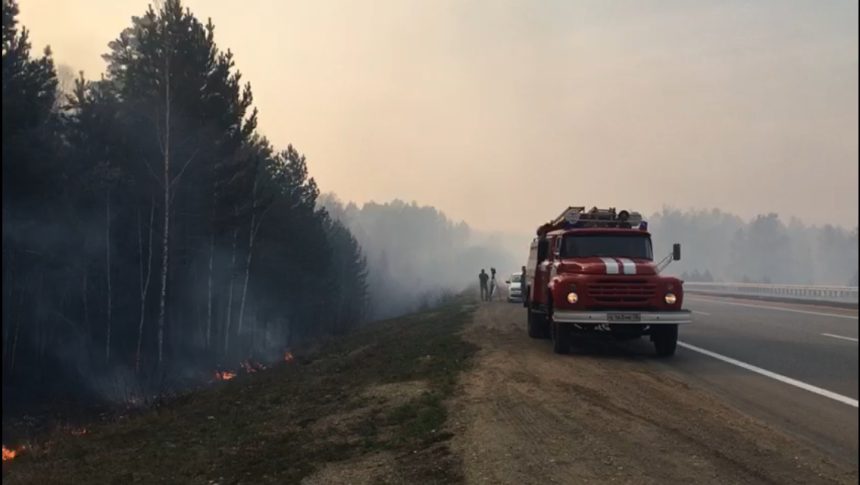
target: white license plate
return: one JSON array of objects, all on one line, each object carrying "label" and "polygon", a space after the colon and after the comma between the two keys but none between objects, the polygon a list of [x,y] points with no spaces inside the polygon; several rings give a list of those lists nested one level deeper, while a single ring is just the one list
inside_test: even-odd
[{"label": "white license plate", "polygon": [[641,320],[641,315],[638,313],[607,313],[607,320],[610,322],[637,322]]}]

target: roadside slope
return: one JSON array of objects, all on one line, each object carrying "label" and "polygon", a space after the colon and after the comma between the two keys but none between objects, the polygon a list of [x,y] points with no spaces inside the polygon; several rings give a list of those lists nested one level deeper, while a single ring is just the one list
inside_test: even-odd
[{"label": "roadside slope", "polygon": [[11,461],[3,462],[3,482],[11,484],[118,483],[256,484],[275,483],[449,483],[462,481],[460,462],[447,446],[451,436],[444,431],[447,413],[444,403],[454,391],[459,373],[468,366],[475,348],[459,336],[475,306],[465,298],[438,309],[371,325],[365,331],[332,340],[312,355],[298,355],[295,362],[251,375],[242,375],[202,391],[194,392],[147,413],[111,423],[93,425],[84,436],[73,436],[59,431],[31,445]]},{"label": "roadside slope", "polygon": [[553,355],[548,343],[526,337],[522,306],[492,303],[481,305],[465,333],[466,339],[481,347],[474,367],[464,375],[463,395],[453,402],[454,449],[463,457],[465,479],[471,483],[726,483],[857,483],[857,469],[843,463],[837,463],[793,439],[736,410],[714,396],[670,376],[649,357],[632,353],[619,346],[595,344],[591,351],[570,356]]}]

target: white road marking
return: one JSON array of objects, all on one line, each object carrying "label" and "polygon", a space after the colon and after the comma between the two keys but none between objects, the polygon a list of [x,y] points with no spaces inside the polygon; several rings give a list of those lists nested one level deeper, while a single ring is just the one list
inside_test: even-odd
[{"label": "white road marking", "polygon": [[833,338],[847,340],[855,342],[858,342],[858,338],[855,338],[843,336],[827,333],[823,333],[820,335]]},{"label": "white road marking", "polygon": [[858,400],[829,391],[767,370],[714,352],[684,342],[678,341],[678,345],[688,349],[714,358],[776,380],[799,388],[857,408],[858,406]]},{"label": "white road marking", "polygon": [[696,310],[692,310],[691,309],[692,313],[699,314],[707,316],[709,316],[712,314],[705,312]]},{"label": "white road marking", "polygon": [[692,297],[685,295],[688,300],[720,303],[730,305],[741,306],[762,309],[774,310],[821,316],[857,320],[859,316],[818,312],[781,307],[762,305],[756,305],[723,300]]}]

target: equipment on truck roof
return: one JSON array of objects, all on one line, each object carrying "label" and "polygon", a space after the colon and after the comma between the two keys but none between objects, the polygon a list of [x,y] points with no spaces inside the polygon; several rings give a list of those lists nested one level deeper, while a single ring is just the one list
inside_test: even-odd
[{"label": "equipment on truck roof", "polygon": [[630,228],[636,227],[642,230],[647,230],[647,225],[639,212],[623,210],[616,212],[616,208],[601,209],[594,207],[587,211],[584,206],[571,206],[564,210],[559,216],[538,228],[537,235],[542,236],[551,231],[561,229],[584,227],[607,227]]}]

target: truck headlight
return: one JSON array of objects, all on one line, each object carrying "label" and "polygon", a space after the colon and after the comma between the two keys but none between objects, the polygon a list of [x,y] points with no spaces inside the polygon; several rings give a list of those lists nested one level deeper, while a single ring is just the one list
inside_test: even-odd
[{"label": "truck headlight", "polygon": [[568,292],[567,299],[568,303],[573,304],[577,303],[578,299],[578,295],[574,292],[570,292],[569,294]]},{"label": "truck headlight", "polygon": [[667,304],[671,305],[676,303],[677,299],[676,295],[670,292],[665,295],[664,299]]}]

